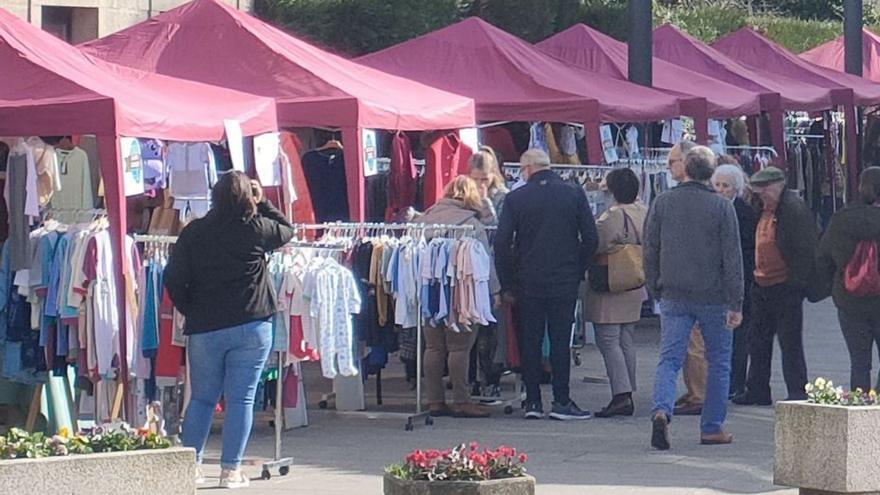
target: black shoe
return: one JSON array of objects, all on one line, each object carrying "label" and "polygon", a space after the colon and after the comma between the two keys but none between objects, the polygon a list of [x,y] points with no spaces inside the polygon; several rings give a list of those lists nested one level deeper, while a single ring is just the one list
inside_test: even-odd
[{"label": "black shoe", "polygon": [[531,402],[526,402],[525,409],[524,418],[528,420],[540,419],[544,419],[544,413],[542,403],[539,401],[535,401]]},{"label": "black shoe", "polygon": [[472,386],[471,396],[474,397],[481,397],[482,395],[482,389],[480,384],[475,382]]},{"label": "black shoe", "polygon": [[658,450],[669,450],[670,448],[668,425],[669,421],[665,414],[656,414],[652,422],[652,434],[651,443],[652,447]]},{"label": "black shoe", "polygon": [[757,405],[758,406],[768,406],[772,405],[772,400],[769,398],[758,398],[754,397],[751,393],[747,392],[743,392],[734,397],[732,400],[733,403],[738,405],[749,406]]},{"label": "black shoe", "polygon": [[627,398],[622,400],[612,400],[608,405],[600,411],[593,415],[597,418],[607,418],[615,416],[632,416],[634,413],[634,404],[631,398]]},{"label": "black shoe", "polygon": [[676,406],[674,409],[673,414],[677,416],[697,416],[702,414],[702,404],[684,404],[686,405]]},{"label": "black shoe", "polygon": [[553,403],[551,412],[549,416],[551,419],[558,420],[587,420],[592,418],[592,413],[587,410],[582,410],[575,404],[573,400],[569,400],[567,404],[563,405],[556,402]]}]

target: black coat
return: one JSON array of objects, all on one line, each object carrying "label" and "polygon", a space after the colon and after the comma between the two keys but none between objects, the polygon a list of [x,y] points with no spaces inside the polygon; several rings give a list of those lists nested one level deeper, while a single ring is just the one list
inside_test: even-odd
[{"label": "black coat", "polygon": [[835,305],[841,310],[862,315],[880,315],[880,297],[855,297],[847,292],[843,283],[844,271],[852,256],[858,243],[867,240],[880,241],[880,208],[861,204],[856,204],[839,211],[833,215],[820,244],[817,265],[817,270],[824,286],[831,288]]},{"label": "black coat", "polygon": [[552,170],[543,170],[532,175],[527,184],[508,194],[505,200],[495,243],[496,265],[502,289],[523,297],[575,298],[589,262],[597,249],[598,235],[590,207],[583,189],[564,181]]},{"label": "black coat", "polygon": [[816,271],[816,255],[818,247],[819,232],[815,218],[808,206],[793,191],[785,190],[782,194],[776,210],[777,226],[777,245],[788,268],[788,284],[800,290],[807,299],[812,302],[817,302],[827,297],[827,293],[823,288]]},{"label": "black coat", "polygon": [[758,216],[753,208],[744,202],[741,198],[737,198],[734,202],[734,206],[739,226],[743,261],[743,270],[746,289],[754,279],[755,261],[755,241]]},{"label": "black coat", "polygon": [[192,221],[181,232],[164,273],[164,283],[175,306],[186,318],[185,334],[201,333],[236,326],[270,317],[276,310],[276,299],[267,271],[266,253],[283,246],[294,237],[294,229],[287,219],[266,200],[258,206],[258,214],[248,221],[219,219],[212,211],[206,217]]}]

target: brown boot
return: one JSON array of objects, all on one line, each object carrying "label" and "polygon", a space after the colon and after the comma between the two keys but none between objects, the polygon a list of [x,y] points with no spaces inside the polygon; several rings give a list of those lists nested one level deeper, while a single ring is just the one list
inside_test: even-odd
[{"label": "brown boot", "polygon": [[436,417],[452,416],[452,411],[446,404],[441,402],[442,403],[432,403],[428,405],[429,411],[430,416]]},{"label": "brown boot", "polygon": [[706,445],[722,445],[731,444],[733,440],[733,435],[722,431],[714,434],[701,434],[701,444]]},{"label": "brown boot", "polygon": [[452,411],[452,416],[459,418],[488,418],[491,414],[489,409],[480,405],[472,403],[453,404]]}]

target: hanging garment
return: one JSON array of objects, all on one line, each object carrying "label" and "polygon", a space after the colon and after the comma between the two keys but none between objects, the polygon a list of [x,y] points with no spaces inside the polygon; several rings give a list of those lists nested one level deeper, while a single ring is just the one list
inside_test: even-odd
[{"label": "hanging garment", "polygon": [[391,159],[388,180],[387,208],[385,218],[390,220],[401,211],[415,204],[416,198],[417,170],[413,159],[409,137],[404,133],[399,131],[393,135],[391,143]]},{"label": "hanging garment", "polygon": [[470,148],[463,144],[456,133],[447,133],[434,140],[426,152],[425,181],[423,191],[423,208],[430,207],[443,197],[443,192],[446,186],[456,175],[467,174],[468,166],[468,161],[473,152]]},{"label": "hanging garment", "polygon": [[530,134],[529,149],[539,149],[549,154],[549,148],[544,125],[540,122],[535,122],[530,127]]},{"label": "hanging garment", "polygon": [[194,217],[203,217],[209,210],[211,189],[217,180],[217,171],[213,152],[210,145],[206,143],[173,143],[168,146],[166,161],[171,195],[174,199],[174,208],[180,211],[182,221],[187,217],[187,211],[191,211]]},{"label": "hanging garment", "polygon": [[315,213],[315,221],[320,222],[346,221],[350,218],[346,172],[343,149],[329,148],[328,149],[308,151],[302,158],[302,165]]},{"label": "hanging garment", "polygon": [[501,126],[494,126],[481,129],[480,131],[481,143],[492,148],[499,160],[499,165],[505,162],[514,162],[518,161],[520,154],[517,149],[509,130]]},{"label": "hanging garment", "polygon": [[12,149],[8,157],[4,196],[7,204],[9,220],[8,244],[10,251],[10,268],[13,272],[29,268],[31,261],[29,245],[29,229],[30,221],[27,211],[27,184],[29,176],[28,169],[33,166],[33,157],[28,148],[21,146]]},{"label": "hanging garment", "polygon": [[151,193],[154,195],[157,190],[166,188],[166,175],[164,155],[164,143],[156,139],[140,139],[139,143],[143,168],[144,186],[145,193]]},{"label": "hanging garment", "polygon": [[312,200],[304,173],[300,157],[303,146],[296,134],[288,132],[281,132],[281,148],[290,162],[290,174],[293,187],[296,192],[296,200],[293,206],[293,218],[296,223],[316,223]]},{"label": "hanging garment", "polygon": [[311,261],[303,281],[303,291],[309,301],[310,313],[321,332],[320,339],[320,350],[323,376],[334,379],[338,374],[344,376],[357,376],[358,372],[354,349],[355,342],[352,315],[361,312],[361,298],[351,272],[332,259],[326,258],[316,258]]},{"label": "hanging garment", "polygon": [[54,147],[47,144],[37,137],[28,139],[28,144],[32,149],[34,154],[37,177],[37,194],[40,208],[47,206],[55,192],[61,189],[58,161]]},{"label": "hanging garment", "polygon": [[70,150],[56,149],[61,189],[54,194],[51,201],[51,208],[62,210],[88,210],[94,208],[95,198],[92,186],[92,181],[88,155],[78,146]]}]

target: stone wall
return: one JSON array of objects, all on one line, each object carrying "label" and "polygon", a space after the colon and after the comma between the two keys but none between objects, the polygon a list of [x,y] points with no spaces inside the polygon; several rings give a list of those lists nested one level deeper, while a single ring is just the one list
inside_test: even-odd
[{"label": "stone wall", "polygon": [[69,494],[114,495],[133,493],[145,493],[165,495],[195,495],[195,453],[194,449],[174,448],[172,449],[106,453],[35,459],[21,459],[0,461],[0,486],[5,494]]}]

